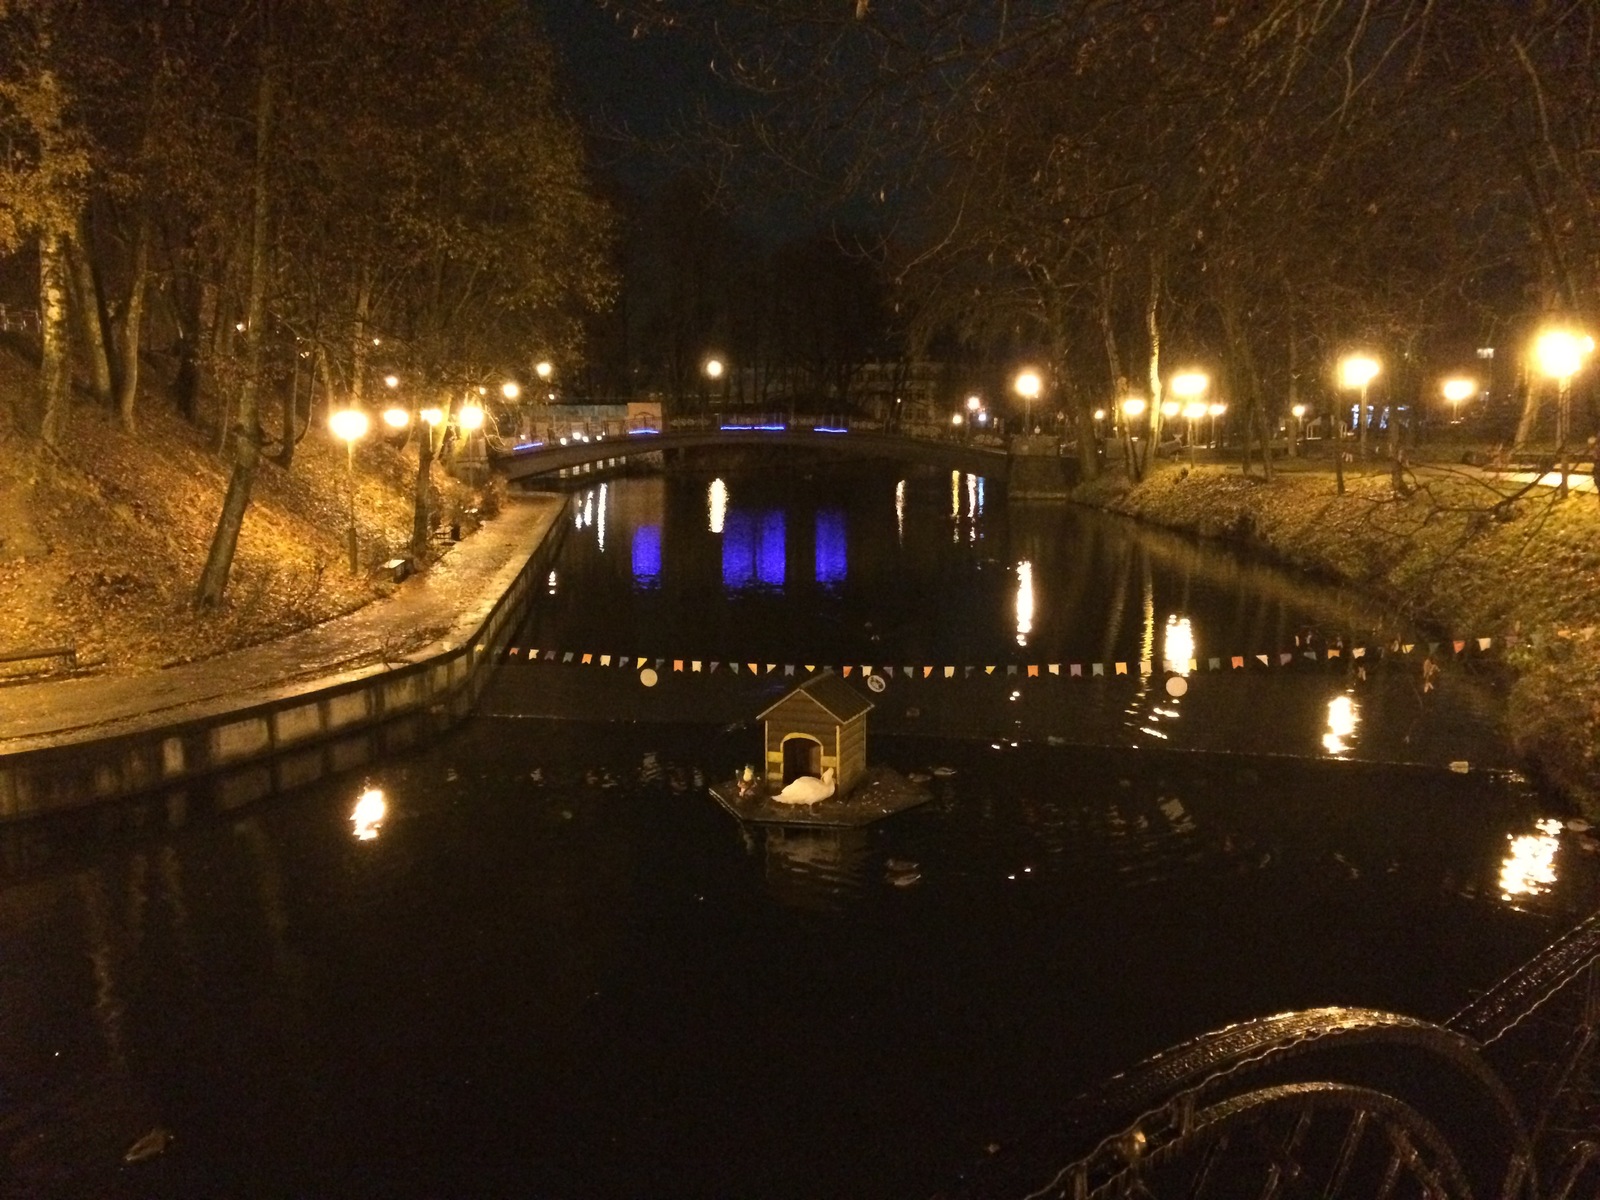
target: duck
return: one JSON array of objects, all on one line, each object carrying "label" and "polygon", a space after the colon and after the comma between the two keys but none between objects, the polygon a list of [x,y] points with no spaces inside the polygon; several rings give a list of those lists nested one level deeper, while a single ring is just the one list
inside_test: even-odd
[{"label": "duck", "polygon": [[773,797],[776,802],[788,804],[813,805],[832,796],[835,791],[835,771],[832,766],[824,769],[821,779],[814,776],[801,776],[792,781]]}]

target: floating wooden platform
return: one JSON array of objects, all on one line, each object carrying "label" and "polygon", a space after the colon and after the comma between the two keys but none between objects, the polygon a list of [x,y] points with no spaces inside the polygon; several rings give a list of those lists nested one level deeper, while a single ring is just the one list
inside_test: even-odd
[{"label": "floating wooden platform", "polygon": [[708,789],[719,803],[741,821],[796,826],[855,827],[867,825],[924,803],[932,797],[930,793],[891,768],[870,766],[865,776],[858,780],[847,795],[836,794],[811,806],[780,803],[774,800],[764,781],[757,781],[754,791],[747,797],[740,797],[736,779],[712,785]]}]

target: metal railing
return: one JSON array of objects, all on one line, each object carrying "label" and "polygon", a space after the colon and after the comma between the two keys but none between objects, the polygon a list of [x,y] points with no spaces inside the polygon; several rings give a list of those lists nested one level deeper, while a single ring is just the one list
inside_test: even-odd
[{"label": "metal railing", "polygon": [[1595,1051],[1600,1040],[1600,915],[1596,913],[1442,1025],[1373,1010],[1331,1008],[1277,1015],[1219,1030],[1159,1055],[1072,1102],[1057,1122],[997,1156],[950,1195],[1075,1200],[1109,1197],[1300,1196],[1499,1198],[1503,1200],[1576,1200],[1600,1195],[1600,1088]]}]

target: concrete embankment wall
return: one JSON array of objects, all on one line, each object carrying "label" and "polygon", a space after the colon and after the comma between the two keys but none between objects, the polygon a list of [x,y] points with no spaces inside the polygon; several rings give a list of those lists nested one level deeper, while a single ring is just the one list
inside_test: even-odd
[{"label": "concrete embankment wall", "polygon": [[560,545],[567,525],[556,515],[537,542],[485,583],[486,615],[403,662],[380,664],[262,691],[254,703],[204,705],[169,723],[145,722],[138,729],[108,734],[64,735],[43,745],[0,757],[0,821],[62,813],[112,801],[146,796],[165,803],[175,818],[198,798],[229,809],[405,750],[471,713]]}]

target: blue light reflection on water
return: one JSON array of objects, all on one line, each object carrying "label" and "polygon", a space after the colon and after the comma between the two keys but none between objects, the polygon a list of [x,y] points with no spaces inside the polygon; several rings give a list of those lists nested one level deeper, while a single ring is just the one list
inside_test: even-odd
[{"label": "blue light reflection on water", "polygon": [[786,518],[781,510],[753,510],[733,507],[728,510],[722,534],[722,581],[726,589],[737,592],[758,586],[771,589],[782,589],[786,580]]},{"label": "blue light reflection on water", "polygon": [[639,525],[634,529],[632,539],[632,570],[635,587],[645,591],[659,587],[662,567],[662,549],[661,526],[657,524]]},{"label": "blue light reflection on water", "polygon": [[848,574],[848,535],[845,513],[838,509],[823,509],[816,514],[815,555],[816,582],[826,585],[836,585],[844,582]]}]

